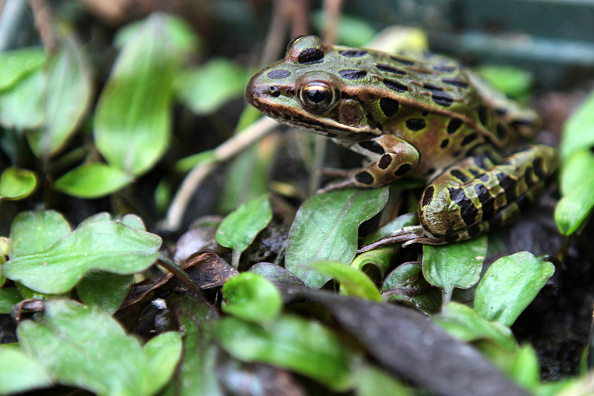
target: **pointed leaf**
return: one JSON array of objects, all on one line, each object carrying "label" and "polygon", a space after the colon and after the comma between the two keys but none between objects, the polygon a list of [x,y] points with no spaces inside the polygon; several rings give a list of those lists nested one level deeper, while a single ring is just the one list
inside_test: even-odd
[{"label": "pointed leaf", "polygon": [[171,132],[171,118],[170,109],[172,82],[176,64],[170,45],[170,39],[167,35],[162,16],[156,15],[146,20],[123,49],[115,64],[110,77],[99,99],[95,116],[94,138],[98,149],[110,165],[132,175],[138,175],[147,171],[161,158],[168,146]]},{"label": "pointed leaf", "polygon": [[380,301],[382,300],[378,290],[374,283],[364,273],[358,269],[350,266],[346,266],[341,263],[328,261],[315,261],[305,265],[311,270],[330,277],[340,283],[341,287],[341,292],[346,295],[353,296],[373,301]]},{"label": "pointed leaf", "polygon": [[317,380],[329,388],[338,391],[343,391],[351,388],[351,380],[349,366],[354,356],[345,346],[341,344],[340,340],[333,332],[316,322],[290,316],[282,316],[264,328],[257,325],[234,318],[225,318],[219,322],[216,331],[217,338],[221,346],[229,353],[242,360],[250,362],[261,362],[288,369]]},{"label": "pointed leaf", "polygon": [[117,191],[132,181],[130,176],[118,168],[102,163],[88,163],[75,168],[58,179],[53,187],[67,194],[80,198],[95,198],[102,197]]},{"label": "pointed leaf", "polygon": [[0,52],[0,91],[10,88],[22,78],[27,75],[40,68],[45,60],[46,59],[46,55],[42,48],[36,47],[27,47],[9,51]]},{"label": "pointed leaf", "polygon": [[[163,385],[164,378],[172,373],[181,350],[181,341],[178,334],[171,335],[166,332],[157,337],[143,349],[135,337],[127,336],[123,328],[108,314],[96,307],[87,307],[70,300],[53,299],[46,302],[44,314],[35,321],[25,321],[18,327],[18,334],[21,345],[26,354],[40,363],[55,381],[62,384],[84,388],[101,395],[152,395]],[[155,374],[160,369],[161,373]]]},{"label": "pointed leaf", "polygon": [[562,138],[560,146],[560,151],[562,159],[567,160],[573,153],[582,149],[588,149],[594,146],[594,91],[592,91],[580,106],[574,112],[564,124]]},{"label": "pointed leaf", "polygon": [[117,222],[107,221],[90,224],[86,227],[77,229],[60,239],[50,248],[42,252],[18,257],[10,260],[3,264],[3,275],[10,279],[21,282],[26,286],[34,290],[44,293],[56,294],[65,292],[71,289],[82,277],[86,273],[93,270],[102,270],[120,274],[131,274],[146,269],[154,262],[158,255],[158,250],[161,244],[161,238],[156,235],[140,231]]},{"label": "pointed leaf", "polygon": [[45,94],[46,84],[46,79],[41,69],[25,76],[19,81],[7,90],[0,92],[0,126],[13,129],[20,131],[37,127],[42,124],[44,117],[43,103]]},{"label": "pointed leaf", "polygon": [[559,201],[555,210],[555,219],[561,234],[568,236],[571,235],[579,229],[589,217],[594,206],[594,177],[590,177],[582,181],[580,185],[566,195]]},{"label": "pointed leaf", "polygon": [[497,320],[507,326],[511,326],[522,312],[533,300],[555,271],[554,265],[527,252],[521,252],[510,256],[503,257],[492,264],[477,287],[475,296],[474,307],[477,313],[489,321]]},{"label": "pointed leaf", "polygon": [[90,71],[80,47],[70,36],[63,43],[58,53],[50,63],[47,72],[48,82],[45,101],[45,118],[43,127],[38,130],[32,130],[27,135],[33,152],[39,157],[48,157],[56,153],[73,133],[80,122],[90,104],[92,92],[92,85]]},{"label": "pointed leaf", "polygon": [[10,314],[11,310],[11,307],[19,302],[23,299],[17,289],[13,288],[4,287],[0,289],[0,314]]},{"label": "pointed leaf", "polygon": [[357,233],[359,225],[372,217],[380,211],[386,203],[388,196],[387,188],[365,190],[359,189],[340,190],[316,195],[310,198],[303,203],[298,212],[291,228],[288,241],[285,267],[296,275],[311,287],[318,288],[324,285],[331,277],[320,274],[299,264],[320,260],[338,261],[346,265],[350,264],[355,255],[357,247]]},{"label": "pointed leaf", "polygon": [[238,276],[230,279],[226,282],[222,289],[224,300],[222,306],[224,312],[245,320],[257,323],[264,323],[269,322],[278,316],[282,307],[282,299],[280,293],[272,283],[261,276],[254,273],[244,272]]},{"label": "pointed leaf", "polygon": [[252,242],[259,232],[263,230],[269,223],[272,218],[272,211],[270,206],[268,193],[258,198],[240,206],[238,209],[228,215],[221,223],[216,232],[216,236],[217,242],[223,246],[233,248],[234,262],[236,269],[239,261],[239,256]]},{"label": "pointed leaf", "polygon": [[121,305],[127,296],[134,279],[132,275],[122,275],[101,271],[97,271],[86,274],[76,286],[77,294],[81,302],[87,305],[96,305],[111,314],[115,313]]},{"label": "pointed leaf", "polygon": [[0,379],[0,394],[4,395],[23,392],[39,388],[52,386],[52,382],[41,366],[33,359],[28,357],[17,347],[10,345],[2,345],[0,348]]},{"label": "pointed leaf", "polygon": [[479,280],[483,262],[486,256],[488,240],[486,236],[483,236],[465,241],[441,246],[423,245],[423,259],[422,264],[423,274],[426,280],[433,285],[442,289],[444,296],[444,302],[448,302],[454,288],[458,288],[467,289],[475,285]]},{"label": "pointed leaf", "polygon": [[8,254],[11,259],[40,252],[50,248],[55,242],[67,234],[71,231],[70,226],[64,217],[58,212],[51,210],[36,210],[32,211],[25,211],[18,214],[11,225],[9,249]]},{"label": "pointed leaf", "polygon": [[37,181],[35,174],[30,170],[13,167],[9,167],[3,171],[0,177],[0,200],[4,199],[15,200],[21,199],[26,197],[32,193],[36,187]]}]

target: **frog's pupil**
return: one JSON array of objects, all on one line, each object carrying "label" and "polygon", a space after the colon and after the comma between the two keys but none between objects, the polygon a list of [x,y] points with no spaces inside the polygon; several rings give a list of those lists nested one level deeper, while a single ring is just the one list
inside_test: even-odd
[{"label": "frog's pupil", "polygon": [[308,99],[312,102],[315,103],[319,103],[323,102],[326,98],[326,94],[324,91],[315,89],[316,90],[308,90],[307,95]]}]

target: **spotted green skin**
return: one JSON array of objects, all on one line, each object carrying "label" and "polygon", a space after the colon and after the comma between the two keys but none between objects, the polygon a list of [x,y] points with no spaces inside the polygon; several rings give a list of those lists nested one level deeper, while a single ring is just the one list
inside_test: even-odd
[{"label": "spotted green skin", "polygon": [[421,59],[387,54],[377,51],[325,45],[316,36],[304,36],[291,43],[284,59],[266,68],[251,78],[246,91],[246,98],[257,109],[280,122],[332,138],[337,142],[367,157],[371,161],[366,167],[352,171],[345,180],[326,187],[324,191],[342,188],[373,188],[382,186],[402,177],[426,180],[430,183],[424,192],[419,209],[420,226],[405,229],[391,236],[395,242],[437,244],[471,238],[499,225],[505,225],[517,216],[521,204],[535,196],[542,188],[546,179],[557,167],[556,150],[548,146],[536,145],[500,160],[507,155],[506,149],[521,136],[529,136],[539,125],[540,120],[536,113],[520,106],[492,88],[477,76],[446,57],[434,55],[425,56]]}]

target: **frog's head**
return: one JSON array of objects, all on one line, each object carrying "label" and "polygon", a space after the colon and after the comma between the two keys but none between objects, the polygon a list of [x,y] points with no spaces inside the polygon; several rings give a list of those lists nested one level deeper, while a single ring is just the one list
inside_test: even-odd
[{"label": "frog's head", "polygon": [[381,133],[373,121],[369,111],[365,107],[367,92],[361,88],[367,73],[360,63],[358,70],[353,67],[355,57],[341,54],[341,52],[349,54],[366,53],[366,51],[328,46],[324,45],[317,36],[304,36],[294,40],[289,46],[284,59],[266,68],[252,77],[247,86],[246,95],[248,102],[268,116],[288,125],[309,129],[319,134],[354,141],[367,139]]}]

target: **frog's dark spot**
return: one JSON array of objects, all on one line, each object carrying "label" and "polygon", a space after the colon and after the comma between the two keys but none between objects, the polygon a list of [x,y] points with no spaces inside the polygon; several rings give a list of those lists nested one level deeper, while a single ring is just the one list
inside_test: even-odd
[{"label": "frog's dark spot", "polygon": [[449,139],[445,139],[441,142],[440,147],[443,149],[447,147],[449,143]]},{"label": "frog's dark spot", "polygon": [[431,202],[433,198],[434,192],[434,187],[432,186],[430,186],[426,188],[423,194],[422,205],[422,207],[426,207],[426,206],[430,205]]},{"label": "frog's dark spot", "polygon": [[410,66],[414,65],[414,61],[409,60],[394,56],[390,56],[390,60],[391,59],[394,61],[404,65]]},{"label": "frog's dark spot", "polygon": [[384,154],[385,152],[384,148],[378,143],[376,141],[372,140],[362,142],[358,143],[359,146],[364,149],[378,154]]},{"label": "frog's dark spot", "polygon": [[517,199],[515,203],[517,204],[520,211],[525,211],[528,207],[530,203],[530,201],[529,197],[525,194],[521,194]]},{"label": "frog's dark spot", "polygon": [[433,91],[437,91],[439,92],[443,91],[443,88],[439,86],[429,83],[423,83],[423,87],[429,90]]},{"label": "frog's dark spot", "polygon": [[406,73],[404,70],[398,69],[390,65],[384,64],[375,64],[376,68],[381,71],[387,72],[399,75],[406,75]]},{"label": "frog's dark spot", "polygon": [[388,88],[397,92],[404,92],[408,91],[408,87],[406,85],[402,84],[397,81],[389,79],[384,79],[383,84]]},{"label": "frog's dark spot", "polygon": [[496,127],[496,132],[499,139],[503,139],[505,137],[506,133],[505,127],[500,123],[498,123]]},{"label": "frog's dark spot", "polygon": [[390,117],[394,115],[398,111],[399,107],[399,102],[395,100],[388,98],[381,98],[379,101],[380,107],[382,111],[386,117]]},{"label": "frog's dark spot", "polygon": [[447,84],[461,88],[465,88],[464,89],[468,87],[468,83],[465,82],[459,79],[442,79],[441,81],[446,84]]},{"label": "frog's dark spot", "polygon": [[402,165],[393,173],[397,176],[401,176],[409,172],[412,168],[413,167],[409,164],[404,164]]},{"label": "frog's dark spot", "polygon": [[455,169],[451,171],[450,174],[459,180],[463,183],[465,183],[470,180],[470,177],[469,177],[461,171],[459,169]]},{"label": "frog's dark spot", "polygon": [[467,229],[467,232],[470,237],[473,237],[479,235],[481,231],[480,228],[481,227],[477,224],[475,224]]},{"label": "frog's dark spot", "polygon": [[478,175],[477,178],[478,179],[485,183],[489,181],[489,175],[486,173],[485,173]]},{"label": "frog's dark spot", "polygon": [[483,215],[482,216],[482,220],[487,220],[494,216],[495,210],[494,203],[494,199],[489,192],[488,188],[483,184],[475,184],[475,190],[480,203],[481,202]]},{"label": "frog's dark spot", "polygon": [[534,121],[532,120],[523,119],[519,119],[511,122],[510,125],[514,127],[519,126],[532,126],[534,125]]},{"label": "frog's dark spot", "polygon": [[478,210],[474,204],[466,194],[463,188],[447,188],[450,194],[450,198],[460,207],[460,214],[462,218],[466,225],[474,224],[476,217],[478,213]]},{"label": "frog's dark spot", "polygon": [[460,234],[454,234],[445,237],[445,241],[449,243],[452,242],[454,242],[458,240],[460,236]]},{"label": "frog's dark spot", "polygon": [[468,135],[462,140],[461,145],[463,147],[469,144],[475,140],[478,136],[476,133],[471,133],[473,134]]},{"label": "frog's dark spot", "polygon": [[424,119],[416,118],[411,118],[406,121],[406,127],[412,131],[418,131],[426,127],[426,123]]},{"label": "frog's dark spot", "polygon": [[474,178],[477,178],[482,175],[479,171],[474,168],[470,167],[469,169],[468,167],[468,171],[472,174]]},{"label": "frog's dark spot", "polygon": [[298,62],[302,64],[306,64],[321,63],[323,62],[324,55],[323,51],[317,48],[306,48],[299,53],[298,58]]},{"label": "frog's dark spot", "polygon": [[363,70],[344,69],[339,71],[339,75],[344,78],[347,79],[352,80],[356,80],[364,78],[367,74],[367,71]]},{"label": "frog's dark spot", "polygon": [[436,92],[434,91],[432,95],[432,100],[436,103],[442,106],[448,107],[449,106],[454,102],[453,98],[448,94],[444,92]]},{"label": "frog's dark spot", "polygon": [[515,191],[517,182],[513,178],[506,174],[501,172],[497,172],[496,176],[501,187],[505,192],[506,202],[508,205],[514,201],[517,196]]},{"label": "frog's dark spot", "polygon": [[532,162],[535,175],[540,179],[538,180],[543,180],[546,176],[546,172],[543,165],[543,159],[540,157],[538,157]]},{"label": "frog's dark spot", "polygon": [[537,183],[538,183],[538,179],[536,177],[532,166],[530,166],[526,168],[525,173],[525,181],[527,186],[530,187]]},{"label": "frog's dark spot", "polygon": [[426,117],[427,115],[428,117],[429,112],[427,111],[423,111],[422,114],[422,116]]},{"label": "frog's dark spot", "polygon": [[365,171],[361,171],[355,175],[355,180],[360,183],[362,184],[369,185],[373,184],[374,180],[374,178],[369,172]]},{"label": "frog's dark spot", "polygon": [[484,156],[475,156],[477,157],[473,157],[473,158],[475,165],[482,169],[487,170],[489,169],[489,166],[486,161],[488,159]]},{"label": "frog's dark spot", "polygon": [[479,106],[478,110],[477,111],[479,120],[482,125],[487,125],[488,120],[487,117],[487,108],[484,106]]},{"label": "frog's dark spot", "polygon": [[343,56],[351,58],[354,57],[360,57],[365,56],[368,52],[364,50],[341,50],[343,51],[339,51],[339,54]]},{"label": "frog's dark spot", "polygon": [[463,122],[461,119],[457,118],[452,118],[449,122],[447,128],[447,132],[448,134],[452,134],[456,132],[460,127],[463,123]]},{"label": "frog's dark spot", "polygon": [[507,114],[508,113],[508,109],[502,108],[496,108],[495,111],[496,114],[500,116],[503,116]]},{"label": "frog's dark spot", "polygon": [[452,72],[456,70],[457,69],[455,66],[445,65],[435,65],[437,66],[433,66],[433,69],[437,71],[446,72]]},{"label": "frog's dark spot", "polygon": [[287,70],[283,69],[276,69],[278,70],[273,70],[269,72],[268,71],[267,77],[273,79],[282,79],[287,77],[291,75],[291,72]]},{"label": "frog's dark spot", "polygon": [[378,167],[381,169],[385,169],[389,167],[392,161],[392,156],[389,154],[384,154],[380,159],[378,163]]}]

